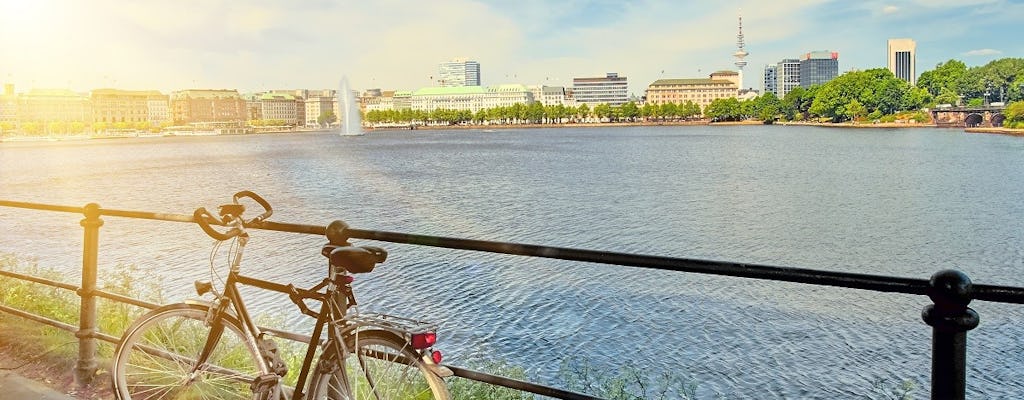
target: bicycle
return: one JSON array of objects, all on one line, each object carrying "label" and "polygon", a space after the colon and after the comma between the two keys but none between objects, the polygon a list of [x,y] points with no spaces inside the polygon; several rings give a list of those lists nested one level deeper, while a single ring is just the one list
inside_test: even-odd
[{"label": "bicycle", "polygon": [[[266,200],[249,190],[234,194],[232,203],[219,206],[219,218],[201,207],[194,211],[193,218],[207,235],[217,240],[211,255],[211,274],[215,273],[213,258],[222,242],[233,240],[228,252],[229,273],[220,293],[215,289],[212,281],[195,281],[196,293],[201,297],[212,293],[214,301],[190,301],[162,306],[138,318],[124,333],[115,352],[112,373],[115,394],[122,400],[159,399],[359,400],[426,399],[447,400],[450,395],[443,379],[452,373],[441,365],[441,353],[433,349],[436,339],[436,326],[422,321],[375,313],[359,314],[352,288],[353,275],[370,272],[387,258],[387,252],[377,247],[357,247],[349,244],[344,221],[334,221],[327,228],[328,241],[320,252],[329,259],[327,278],[312,288],[303,289],[242,275],[240,269],[242,255],[249,238],[245,228],[258,226],[273,214],[272,208]],[[303,314],[317,319],[294,387],[285,387],[282,382],[289,371],[269,333],[254,323],[238,290],[238,284],[287,294]],[[260,205],[265,212],[249,220],[242,219],[246,207],[239,201],[247,198]],[[306,304],[307,299],[321,305],[316,312]],[[215,229],[213,224],[227,227],[224,233]],[[318,352],[317,364],[311,368],[314,357]]]}]

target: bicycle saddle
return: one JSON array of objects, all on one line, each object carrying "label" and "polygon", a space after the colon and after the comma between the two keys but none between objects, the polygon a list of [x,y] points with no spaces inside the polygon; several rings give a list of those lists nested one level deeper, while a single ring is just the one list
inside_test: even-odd
[{"label": "bicycle saddle", "polygon": [[376,264],[384,262],[387,257],[387,252],[382,248],[370,246],[340,246],[328,244],[322,248],[322,254],[328,257],[331,265],[341,267],[351,273],[364,273],[371,272],[374,268]]}]

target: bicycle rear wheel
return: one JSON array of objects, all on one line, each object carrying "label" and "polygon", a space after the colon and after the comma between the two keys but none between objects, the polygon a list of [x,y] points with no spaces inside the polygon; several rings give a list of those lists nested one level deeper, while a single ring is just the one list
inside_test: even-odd
[{"label": "bicycle rear wheel", "polygon": [[[353,337],[348,344],[350,349],[354,349],[348,358],[339,362],[340,355],[333,351],[327,351],[318,362],[310,381],[306,400],[362,400],[366,399],[381,400],[415,399],[420,400],[449,400],[450,395],[443,379],[433,372],[405,340],[390,332],[370,330],[358,333],[358,341]],[[348,381],[346,385],[344,380],[347,375]]]},{"label": "bicycle rear wheel", "polygon": [[229,315],[222,316],[223,334],[204,365],[195,372],[190,374],[212,328],[205,323],[209,307],[203,305],[182,303],[169,305],[154,310],[139,318],[125,333],[115,353],[112,371],[115,392],[120,400],[161,399],[253,399],[251,384],[256,377],[265,374],[259,367],[259,352],[244,336],[237,320]]}]

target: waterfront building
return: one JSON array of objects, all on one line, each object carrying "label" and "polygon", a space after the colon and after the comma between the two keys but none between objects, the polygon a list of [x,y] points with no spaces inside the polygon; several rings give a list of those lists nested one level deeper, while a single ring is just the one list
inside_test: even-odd
[{"label": "waterfront building", "polygon": [[782,98],[795,88],[800,86],[800,59],[782,59],[776,66],[776,90],[777,97]]},{"label": "waterfront building", "polygon": [[388,91],[377,91],[375,96],[364,96],[362,99],[366,112],[373,111],[381,111],[394,110],[394,97],[395,91]]},{"label": "waterfront building", "polygon": [[19,124],[32,123],[45,123],[58,122],[92,124],[92,108],[88,97],[67,89],[33,89],[21,95],[17,109],[18,113]]},{"label": "waterfront building", "polygon": [[888,69],[898,78],[908,82],[912,85],[916,85],[916,42],[911,39],[888,39]]},{"label": "waterfront building", "polygon": [[173,92],[170,99],[172,120],[178,125],[213,122],[243,122],[247,120],[249,115],[245,100],[239,94],[237,90],[217,89],[191,89]]},{"label": "waterfront building", "polygon": [[764,69],[763,86],[762,88],[764,93],[772,93],[779,97],[777,86],[777,75],[778,65],[766,65]]},{"label": "waterfront building", "polygon": [[801,87],[807,88],[811,86],[823,84],[838,76],[838,52],[825,51],[813,51],[805,54],[800,60],[799,82]]},{"label": "waterfront building", "polygon": [[[304,103],[305,126],[320,126],[318,120],[324,111],[333,111],[337,102],[336,92],[332,90],[325,90],[321,91],[314,91],[309,94]],[[338,114],[335,112],[335,123],[337,123]]]},{"label": "waterfront building", "polygon": [[132,124],[134,128],[141,124],[152,126],[157,126],[169,120],[168,107],[169,97],[155,90],[143,91],[135,91],[112,89],[95,89],[90,94],[94,122],[113,124],[123,123]]},{"label": "waterfront building", "polygon": [[616,72],[607,73],[605,77],[588,77],[574,78],[572,91],[576,104],[586,104],[591,107],[600,104],[608,104],[612,106],[617,106],[626,103],[628,100],[627,92],[628,88],[627,77],[624,76],[620,77]]},{"label": "waterfront building", "polygon": [[430,112],[437,109],[460,110],[468,110],[474,113],[482,109],[492,108],[501,106],[506,107],[517,103],[528,104],[533,102],[533,95],[525,86],[518,84],[507,84],[494,86],[432,87],[421,88],[411,94],[411,109]]},{"label": "waterfront building", "polygon": [[260,100],[261,94],[256,93],[242,94],[240,97],[244,100],[246,109],[246,116],[248,121],[259,120],[263,119]]},{"label": "waterfront building", "polygon": [[558,105],[567,105],[566,100],[566,91],[564,87],[560,86],[532,85],[534,86],[528,86],[534,100],[541,103],[545,106]]},{"label": "waterfront building", "polygon": [[483,108],[506,107],[519,103],[527,105],[535,101],[532,93],[524,85],[518,84],[502,84],[504,85],[490,86],[486,87],[486,92],[482,104]]},{"label": "waterfront building", "polygon": [[18,96],[14,93],[14,84],[5,84],[3,93],[0,96],[0,133],[7,130],[12,130],[16,128],[18,120]]},{"label": "waterfront building", "polygon": [[732,71],[718,71],[709,75],[709,78],[686,79],[661,79],[650,84],[646,92],[646,103],[657,105],[668,103],[680,104],[691,101],[701,106],[702,110],[715,99],[726,98],[736,98],[739,90],[739,73]]},{"label": "waterfront building", "polygon": [[298,111],[298,103],[295,96],[290,94],[270,92],[260,95],[260,110],[263,120],[283,120],[285,125],[293,126],[298,124],[299,118]]},{"label": "waterfront building", "polygon": [[147,110],[147,117],[148,121],[151,126],[160,126],[171,121],[171,118],[169,102],[169,96],[161,94],[157,96],[148,97],[146,102]]},{"label": "waterfront building", "polygon": [[393,106],[395,110],[399,111],[412,109],[412,99],[413,91],[395,91],[393,98]]},{"label": "waterfront building", "polygon": [[[284,120],[294,120],[296,125],[306,121],[305,110],[305,100],[311,91],[307,89],[278,89],[269,91],[268,93],[276,95],[288,95],[293,97],[295,102],[295,116],[289,119]],[[276,119],[284,119],[282,118],[273,118]]]},{"label": "waterfront building", "polygon": [[481,86],[480,71],[480,64],[476,61],[468,60],[464,58],[458,58],[447,62],[441,63],[439,67],[439,87]]}]

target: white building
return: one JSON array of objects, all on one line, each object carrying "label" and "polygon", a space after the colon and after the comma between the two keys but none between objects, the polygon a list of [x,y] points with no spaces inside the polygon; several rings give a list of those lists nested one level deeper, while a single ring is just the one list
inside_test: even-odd
[{"label": "white building", "polygon": [[888,69],[898,78],[908,82],[912,85],[916,85],[916,42],[911,39],[888,39]]},{"label": "white building", "polygon": [[167,122],[171,120],[169,109],[169,99],[166,95],[161,97],[147,99],[147,108],[148,120],[152,125],[157,126],[165,122]]},{"label": "white building", "polygon": [[626,103],[628,99],[627,93],[628,89],[627,78],[618,76],[618,73],[607,73],[605,77],[595,77],[573,78],[573,93],[576,104],[587,104],[591,107],[600,104],[607,104],[613,106],[617,106]]},{"label": "white building", "polygon": [[294,95],[278,93],[265,93],[260,98],[260,109],[263,120],[283,120],[286,125],[296,125],[298,121],[297,103]]},{"label": "white building", "polygon": [[[331,90],[326,90],[319,93],[313,93],[308,96],[304,104],[305,110],[305,125],[312,127],[319,126],[318,121],[321,114],[325,111],[330,111],[334,112],[335,108],[335,104],[337,101],[335,92]],[[338,115],[335,111],[334,116]]]},{"label": "white building", "polygon": [[541,102],[544,106],[555,105],[568,105],[565,87],[559,86],[532,85],[528,87],[533,97],[534,101]]},{"label": "white building", "polygon": [[444,87],[477,86],[481,86],[480,71],[480,63],[462,58],[458,58],[451,61],[439,64],[439,86]]},{"label": "white building", "polygon": [[[411,110],[432,111],[437,109],[460,110],[468,110],[475,112],[484,109],[502,106],[506,107],[517,103],[528,104],[533,102],[533,95],[525,86],[517,84],[509,84],[486,87],[478,86],[448,87],[428,87],[419,89],[411,94]],[[394,102],[394,107],[399,107],[397,98]]]},{"label": "white building", "polygon": [[783,59],[777,64],[776,73],[776,91],[777,97],[782,98],[795,88],[800,86],[800,60],[796,59]]}]

